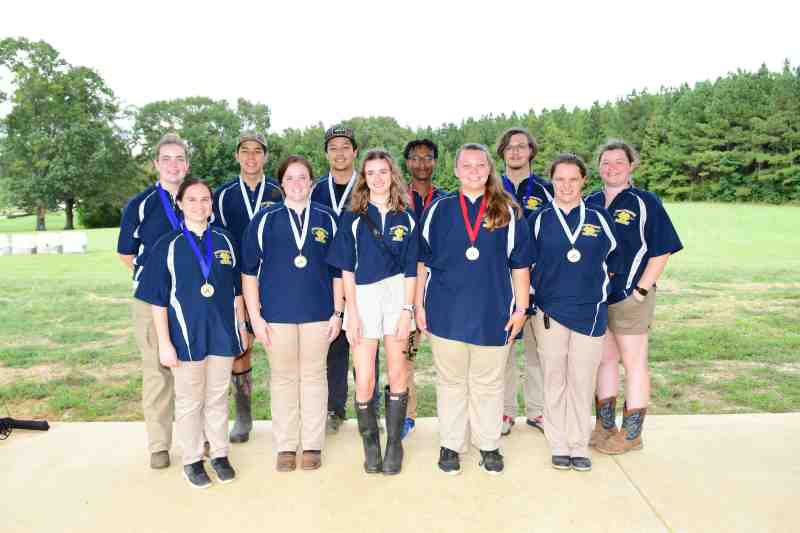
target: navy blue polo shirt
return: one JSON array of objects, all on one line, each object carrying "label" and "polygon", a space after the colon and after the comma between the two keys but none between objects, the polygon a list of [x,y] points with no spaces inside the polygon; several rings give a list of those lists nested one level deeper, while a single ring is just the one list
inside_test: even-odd
[{"label": "navy blue polo shirt", "polygon": [[[270,178],[264,178],[264,190],[259,203],[258,201],[262,186],[261,182],[256,186],[255,190],[251,190],[242,178],[238,177],[218,188],[214,194],[213,208],[214,212],[214,224],[227,229],[239,243],[251,218],[247,207],[248,203],[254,216],[261,209],[283,201],[284,195],[280,187]],[[245,194],[241,193],[244,188]]]},{"label": "navy blue polo shirt", "polygon": [[[532,272],[531,283],[535,293],[535,306],[569,329],[588,336],[597,337],[605,333],[608,322],[607,298],[610,286],[610,274],[618,271],[617,241],[609,214],[604,209],[593,206],[586,206],[585,220],[574,246],[581,254],[580,260],[572,264],[566,257],[572,246],[557,217],[554,203],[549,203],[532,220],[533,232],[532,255],[534,266]],[[564,218],[571,233],[577,229],[580,219],[580,207],[574,207]]]},{"label": "navy blue polo shirt", "polygon": [[[668,254],[673,254],[681,250],[683,246],[671,221],[659,197],[653,193],[632,187],[619,192],[607,209],[613,219],[615,232],[618,237],[621,267],[618,273],[612,280],[608,303],[613,304],[623,300],[630,295],[642,276],[650,258]],[[587,205],[605,206],[605,196],[603,190],[592,193],[586,197]]]},{"label": "navy blue polo shirt", "polygon": [[369,204],[366,215],[370,217],[383,240],[383,244],[375,237],[368,221],[358,214],[348,210],[343,213],[340,222],[340,229],[327,256],[328,263],[341,270],[355,273],[355,280],[358,285],[371,284],[401,273],[406,277],[416,277],[419,248],[418,224],[411,210],[407,208],[404,212],[390,211],[383,217],[374,205]]},{"label": "navy blue polo shirt", "polygon": [[[418,221],[421,220],[423,212],[426,207],[425,202],[427,198],[420,195],[420,194],[409,187],[409,191],[410,195],[413,199],[413,201],[409,207],[411,207]],[[431,186],[432,193],[431,196],[431,201],[427,204],[429,206],[437,199],[445,195],[450,194],[446,191],[443,191],[435,187]]]},{"label": "navy blue polo shirt", "polygon": [[[317,181],[311,193],[311,200],[330,208],[336,212],[338,211],[338,206],[344,194],[348,194],[342,205],[341,212],[338,212],[337,216],[341,216],[349,207],[350,198],[352,191],[352,187],[347,192],[347,184],[340,185],[336,183],[332,175],[328,173]],[[329,193],[333,187],[333,196]]]},{"label": "navy blue polo shirt", "polygon": [[[180,229],[171,232],[161,238],[152,249],[135,294],[136,298],[153,305],[167,308],[170,337],[180,361],[201,361],[209,355],[224,356],[237,356],[243,352],[235,315],[235,297],[241,294],[241,275],[235,243],[231,234],[217,227],[210,226],[212,251],[212,265],[208,281],[214,288],[214,295],[208,299],[199,292],[205,281],[200,265],[188,241]],[[204,257],[206,248],[203,239],[190,232],[189,237],[195,241]]]},{"label": "navy blue polo shirt", "polygon": [[[470,243],[460,206],[458,193],[442,196],[427,209],[421,222],[420,261],[424,262],[429,272],[424,301],[428,330],[436,336],[482,346],[500,346],[507,343],[509,333],[504,328],[515,308],[511,270],[531,267],[530,234],[527,221],[512,217],[508,226],[490,231],[481,224],[475,244],[480,254],[477,260],[471,261],[466,258],[465,253]],[[465,197],[470,223],[476,220],[482,197],[473,202]]]},{"label": "navy blue polo shirt", "polygon": [[[117,253],[124,255],[134,255],[134,268],[133,273],[134,285],[139,281],[150,250],[161,237],[174,230],[161,202],[157,188],[154,184],[129,200],[123,211],[117,245]],[[179,220],[183,219],[183,214],[178,208],[172,195],[167,192],[170,203]]]},{"label": "navy blue polo shirt", "polygon": [[528,177],[523,180],[515,190],[512,182],[505,176],[503,176],[504,187],[514,196],[519,204],[523,208],[525,220],[530,220],[530,217],[538,212],[553,200],[554,194],[554,190],[551,182],[532,173]]},{"label": "navy blue polo shirt", "polygon": [[289,211],[285,205],[272,205],[260,211],[247,227],[242,244],[242,273],[258,277],[262,318],[268,322],[293,324],[326,321],[333,315],[333,279],[341,275],[325,262],[326,254],[337,232],[337,218],[332,210],[318,203],[310,202],[308,234],[301,250],[308,262],[304,268],[295,267],[294,261],[299,253],[289,218],[293,216],[299,234],[302,229],[302,220],[293,210]]}]

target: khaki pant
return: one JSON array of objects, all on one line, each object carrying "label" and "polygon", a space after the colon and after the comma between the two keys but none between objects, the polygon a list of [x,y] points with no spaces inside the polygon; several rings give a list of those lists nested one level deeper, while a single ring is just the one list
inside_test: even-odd
[{"label": "khaki pant", "polygon": [[441,446],[460,452],[465,452],[469,432],[472,443],[481,450],[488,451],[498,449],[501,433],[504,388],[503,379],[505,366],[509,351],[508,346],[479,346],[430,335],[434,362],[437,372],[437,407],[439,418]]},{"label": "khaki pant", "polygon": [[271,347],[267,350],[270,364],[271,375],[270,382],[273,433],[277,452],[302,450],[322,450],[324,444],[328,394],[327,373],[327,355],[329,344],[327,337],[328,321],[298,324],[287,324],[271,323]]},{"label": "khaki pant", "polygon": [[228,428],[228,390],[234,357],[208,355],[203,361],[180,362],[178,366],[172,370],[175,380],[175,413],[177,436],[183,450],[183,464],[188,465],[202,460],[204,452],[204,439],[209,441],[211,458],[227,457],[229,449]]},{"label": "khaki pant", "polygon": [[[523,338],[525,358],[525,379],[523,388],[525,404],[525,413],[527,418],[532,420],[543,414],[543,382],[542,369],[539,358],[534,330],[534,317],[529,317],[523,327]],[[517,413],[517,394],[518,376],[515,343],[511,343],[509,357],[505,368],[504,415],[514,418]]]},{"label": "khaki pant", "polygon": [[135,341],[142,357],[142,370],[143,374],[142,393],[142,404],[148,439],[148,448],[151,453],[162,451],[167,451],[171,448],[174,410],[174,392],[173,375],[168,368],[161,365],[159,360],[157,336],[152,316],[152,309],[151,305],[140,300],[134,299],[132,309]]},{"label": "khaki pant", "polygon": [[597,371],[600,362],[604,337],[591,337],[577,333],[563,326],[551,317],[549,330],[544,327],[543,313],[536,313],[534,328],[544,375],[544,431],[551,448],[552,455],[563,455],[575,457],[588,457],[588,444],[592,428],[591,407],[593,403]]}]

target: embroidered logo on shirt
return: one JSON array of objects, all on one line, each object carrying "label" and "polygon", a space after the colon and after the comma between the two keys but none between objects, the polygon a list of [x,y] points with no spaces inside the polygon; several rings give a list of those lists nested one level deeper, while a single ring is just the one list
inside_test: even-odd
[{"label": "embroidered logo on shirt", "polygon": [[626,209],[619,209],[614,212],[615,222],[619,224],[625,225],[629,225],[632,220],[636,218],[637,214],[636,213]]},{"label": "embroidered logo on shirt", "polygon": [[596,237],[600,234],[601,227],[596,225],[585,223],[582,228],[581,235],[589,237]]},{"label": "embroidered logo on shirt", "polygon": [[271,201],[262,201],[260,205],[260,208],[263,209],[263,208],[268,207],[275,204],[277,202]]},{"label": "embroidered logo on shirt", "polygon": [[409,231],[407,227],[402,225],[397,225],[399,226],[394,226],[390,228],[390,232],[392,236],[392,240],[398,242],[402,242],[405,236]]},{"label": "embroidered logo on shirt", "polygon": [[312,235],[313,235],[316,242],[323,244],[327,244],[328,235],[328,231],[323,228],[319,227],[315,227],[311,229]]},{"label": "embroidered logo on shirt", "polygon": [[218,258],[220,265],[232,265],[232,256],[230,252],[226,250],[218,250],[213,254]]},{"label": "embroidered logo on shirt", "polygon": [[541,204],[541,200],[537,197],[533,196],[528,196],[526,202],[526,209],[531,210],[535,210],[539,208]]}]

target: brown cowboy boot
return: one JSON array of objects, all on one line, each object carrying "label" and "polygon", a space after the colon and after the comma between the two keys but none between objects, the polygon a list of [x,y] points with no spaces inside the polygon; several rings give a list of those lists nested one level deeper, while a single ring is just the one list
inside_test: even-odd
[{"label": "brown cowboy boot", "polygon": [[645,408],[629,410],[625,405],[623,413],[623,421],[621,430],[616,434],[597,444],[596,449],[602,453],[611,455],[622,454],[632,450],[638,450],[643,448],[643,442],[641,436],[643,424],[647,409]]},{"label": "brown cowboy boot", "polygon": [[616,397],[611,397],[601,400],[596,397],[595,400],[596,425],[590,436],[589,446],[594,447],[601,442],[618,433],[615,421],[615,417]]}]

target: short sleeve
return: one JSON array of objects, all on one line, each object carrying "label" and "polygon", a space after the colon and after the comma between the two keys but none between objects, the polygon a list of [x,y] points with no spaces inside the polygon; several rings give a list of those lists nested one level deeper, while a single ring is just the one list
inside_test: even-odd
[{"label": "short sleeve", "polygon": [[[532,263],[531,244],[531,234],[529,224],[523,216],[518,219],[514,220],[515,227],[514,230],[514,238],[513,247],[509,259],[509,265],[511,269],[530,268]],[[508,231],[510,231],[510,225]]]},{"label": "short sleeve", "polygon": [[341,218],[340,226],[330,246],[327,251],[326,260],[328,264],[343,271],[355,272],[356,262],[355,237],[353,234],[353,226],[356,219],[352,212],[346,212]]},{"label": "short sleeve", "polygon": [[167,266],[167,250],[170,236],[166,236],[159,240],[153,249],[139,279],[139,283],[135,293],[136,298],[147,303],[161,307],[168,307],[170,299],[170,294],[172,287],[172,281]]},{"label": "short sleeve", "polygon": [[122,255],[137,255],[141,242],[139,238],[135,237],[136,230],[139,224],[138,209],[138,203],[132,199],[124,208],[120,225],[117,247],[117,252]]},{"label": "short sleeve", "polygon": [[262,222],[265,215],[263,213],[254,217],[246,227],[240,247],[241,273],[246,275],[257,276],[264,255],[263,248]]},{"label": "short sleeve", "polygon": [[419,229],[420,225],[417,223],[415,215],[408,210],[407,215],[411,224],[414,226],[408,237],[405,252],[404,276],[408,278],[417,276],[417,264],[419,260],[419,252],[420,244]]},{"label": "short sleeve", "polygon": [[680,251],[683,247],[677,232],[662,203],[659,198],[654,196],[652,200],[648,203],[648,210],[650,211],[645,229],[645,237],[648,247],[648,252],[651,257],[656,257],[668,254],[672,254]]},{"label": "short sleeve", "polygon": [[541,216],[541,211],[530,214],[527,220],[528,224],[528,233],[530,237],[529,250],[530,265],[534,264],[538,261],[539,242],[535,234],[535,229],[537,221]]},{"label": "short sleeve", "polygon": [[419,229],[417,236],[418,244],[418,262],[429,264],[432,257],[432,250],[429,239],[429,231],[425,231],[430,229],[432,211],[431,207],[436,203],[431,203],[428,207],[424,209],[418,225]]}]

